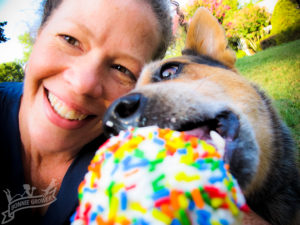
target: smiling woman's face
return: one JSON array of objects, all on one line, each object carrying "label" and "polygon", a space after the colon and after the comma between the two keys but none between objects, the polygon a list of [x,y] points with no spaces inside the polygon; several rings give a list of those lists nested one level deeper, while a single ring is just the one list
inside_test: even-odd
[{"label": "smiling woman's face", "polygon": [[78,149],[101,133],[101,119],[106,109],[111,102],[133,88],[144,63],[151,60],[159,44],[159,30],[155,16],[148,4],[143,1],[131,0],[122,1],[116,0],[107,1],[103,0],[64,0],[58,8],[53,13],[39,33],[26,69],[26,75],[23,95],[19,117],[22,142],[25,147],[48,151],[61,151],[71,149]]}]

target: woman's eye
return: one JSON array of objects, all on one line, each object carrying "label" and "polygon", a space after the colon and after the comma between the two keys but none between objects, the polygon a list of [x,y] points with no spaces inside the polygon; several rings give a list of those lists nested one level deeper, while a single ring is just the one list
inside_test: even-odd
[{"label": "woman's eye", "polygon": [[115,64],[117,65],[112,65],[112,68],[115,69],[129,77],[129,78],[135,82],[137,81],[137,79],[132,72],[125,67],[121,65]]},{"label": "woman's eye", "polygon": [[80,44],[78,40],[75,38],[71,36],[67,35],[60,35],[64,40],[65,41],[69,44],[76,47],[79,47]]}]

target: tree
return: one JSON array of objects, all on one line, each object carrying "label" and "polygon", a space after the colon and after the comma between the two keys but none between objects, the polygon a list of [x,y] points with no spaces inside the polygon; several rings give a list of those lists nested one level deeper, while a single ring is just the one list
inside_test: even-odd
[{"label": "tree", "polygon": [[19,36],[18,38],[21,44],[23,44],[25,51],[24,49],[22,63],[26,63],[28,60],[30,56],[34,42],[34,40],[32,36],[31,36],[29,32],[25,32],[24,34]]},{"label": "tree", "polygon": [[22,67],[19,63],[15,62],[7,62],[9,63],[4,63],[0,64],[0,82],[5,82],[18,81],[22,81],[24,77],[24,72]]},{"label": "tree", "polygon": [[[255,52],[257,51],[259,46],[259,42],[265,35],[263,28],[270,24],[271,15],[263,8],[261,8],[252,4],[250,4],[240,10],[236,11],[235,13],[225,18],[223,26],[225,27],[227,38],[229,39],[229,43],[231,46],[235,42],[244,40],[247,46],[251,48]],[[233,48],[235,47],[230,46]]]},{"label": "tree", "polygon": [[231,1],[227,0],[195,0],[190,2],[184,9],[187,20],[191,19],[195,12],[199,7],[204,7],[208,9],[218,20],[220,24],[222,24],[225,17],[227,13],[228,13],[232,10],[237,10],[238,6],[238,1],[236,0]]},{"label": "tree", "polygon": [[9,39],[6,37],[5,38],[4,29],[1,27],[5,27],[3,26],[7,25],[7,21],[3,21],[5,22],[0,22],[0,43],[5,42]]},{"label": "tree", "polygon": [[166,53],[165,58],[168,58],[180,56],[183,49],[184,49],[186,37],[186,32],[185,27],[180,26],[177,30],[173,43],[170,45]]},{"label": "tree", "polygon": [[[205,7],[209,9],[213,15],[217,17],[218,21],[221,23],[223,22],[224,18],[227,14],[232,14],[231,12],[238,9],[238,0],[192,0],[181,10],[179,9],[178,4],[174,4],[174,1],[170,1],[176,6],[177,20],[179,21],[174,21],[177,26],[177,24],[181,25],[178,28],[176,27],[175,39],[172,45],[168,49],[165,58],[173,57],[181,55],[181,52],[184,47],[186,37],[187,25],[199,7]],[[176,20],[176,14],[175,17]]]},{"label": "tree", "polygon": [[171,0],[171,2],[175,8],[175,10],[176,14],[174,15],[173,22],[173,31],[174,39],[172,43],[169,47],[166,53],[165,58],[169,58],[174,57],[181,55],[181,51],[183,50],[185,42],[187,29],[187,24],[185,20],[185,16],[181,9],[180,10],[180,6],[178,2],[174,0]]},{"label": "tree", "polygon": [[275,6],[271,21],[272,26],[271,35],[278,36],[275,38],[278,45],[279,44],[286,42],[292,41],[300,38],[300,15],[299,11],[300,3],[295,0],[278,0],[278,1]]}]

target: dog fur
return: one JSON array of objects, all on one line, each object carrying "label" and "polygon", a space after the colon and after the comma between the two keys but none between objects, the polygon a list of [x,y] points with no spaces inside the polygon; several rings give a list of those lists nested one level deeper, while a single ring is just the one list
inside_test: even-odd
[{"label": "dog fur", "polygon": [[[248,204],[253,211],[272,224],[277,225],[300,225],[300,182],[299,169],[296,163],[296,149],[286,126],[280,119],[266,94],[239,74],[234,66],[236,60],[234,52],[228,48],[224,31],[215,18],[204,8],[199,8],[195,14],[188,29],[186,44],[182,57],[174,58],[153,62],[146,66],[141,74],[135,89],[128,95],[118,100],[112,104],[104,118],[104,130],[110,133],[112,128],[105,126],[107,121],[113,121],[115,126],[113,133],[117,133],[120,129],[124,129],[128,126],[142,126],[157,125],[162,128],[166,127],[177,130],[186,130],[190,124],[200,124],[207,130],[206,121],[215,122],[216,130],[226,139],[225,159],[230,165],[230,171],[237,179],[246,197]],[[124,110],[124,102],[138,93],[142,97],[134,107],[125,108],[125,112],[120,116],[115,110]]]}]

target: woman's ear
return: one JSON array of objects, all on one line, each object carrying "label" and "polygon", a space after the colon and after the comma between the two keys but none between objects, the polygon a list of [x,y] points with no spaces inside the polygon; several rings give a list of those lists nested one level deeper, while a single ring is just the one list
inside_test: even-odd
[{"label": "woman's ear", "polygon": [[206,55],[222,63],[230,68],[233,68],[235,63],[236,59],[234,51],[227,47],[227,42],[224,29],[219,23],[217,19],[205,8],[201,6],[196,12],[193,17],[188,29],[185,49],[190,49],[196,52],[201,55]]}]

